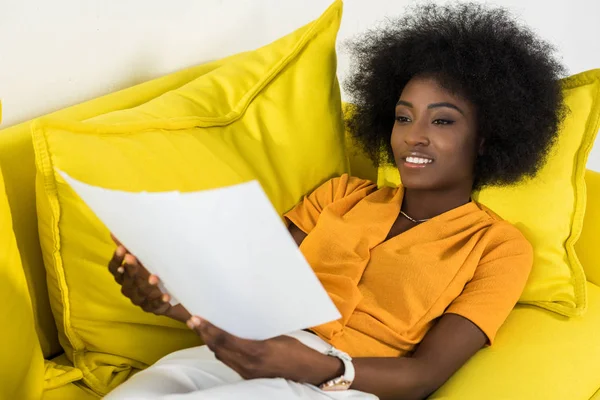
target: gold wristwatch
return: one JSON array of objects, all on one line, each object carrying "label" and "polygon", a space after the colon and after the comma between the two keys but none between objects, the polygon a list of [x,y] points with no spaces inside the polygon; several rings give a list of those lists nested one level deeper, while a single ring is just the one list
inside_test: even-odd
[{"label": "gold wristwatch", "polygon": [[340,376],[330,380],[320,385],[319,388],[324,391],[341,391],[348,390],[351,386],[355,377],[355,369],[351,358],[348,354],[332,347],[324,354],[339,358],[344,363],[344,373]]}]

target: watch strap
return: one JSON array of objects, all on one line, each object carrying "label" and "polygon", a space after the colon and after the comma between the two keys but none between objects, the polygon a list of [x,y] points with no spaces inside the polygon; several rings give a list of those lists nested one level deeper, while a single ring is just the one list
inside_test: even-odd
[{"label": "watch strap", "polygon": [[320,385],[319,388],[324,391],[341,391],[348,390],[352,384],[355,378],[355,369],[350,356],[346,353],[339,350],[334,347],[332,347],[324,354],[338,358],[343,362],[344,368],[344,373],[340,376],[332,379]]}]

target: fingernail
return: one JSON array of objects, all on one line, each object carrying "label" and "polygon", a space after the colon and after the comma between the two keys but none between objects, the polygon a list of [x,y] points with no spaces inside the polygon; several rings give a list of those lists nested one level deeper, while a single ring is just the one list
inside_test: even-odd
[{"label": "fingernail", "polygon": [[189,328],[193,330],[194,328],[194,326],[191,319],[190,319],[186,321],[186,323]]},{"label": "fingernail", "polygon": [[127,264],[131,264],[129,265],[135,264],[136,260],[134,256],[130,254],[127,254],[124,259],[124,262]]},{"label": "fingernail", "polygon": [[170,301],[170,296],[167,294],[163,294],[162,297],[162,301],[165,302],[165,303]]},{"label": "fingernail", "polygon": [[116,250],[116,252],[117,256],[121,257],[126,254],[126,249],[122,246],[118,246]]},{"label": "fingernail", "polygon": [[196,316],[192,316],[190,319],[190,320],[195,328],[196,327],[200,326],[201,322],[201,319]]},{"label": "fingernail", "polygon": [[148,279],[148,283],[152,285],[156,285],[158,282],[158,277],[155,275],[150,275]]},{"label": "fingernail", "polygon": [[121,267],[118,267],[117,271],[119,274],[123,274],[125,270],[123,266],[119,266]]}]

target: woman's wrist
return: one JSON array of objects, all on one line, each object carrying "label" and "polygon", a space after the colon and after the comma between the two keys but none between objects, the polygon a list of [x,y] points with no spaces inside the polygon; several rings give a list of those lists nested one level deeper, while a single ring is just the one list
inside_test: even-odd
[{"label": "woman's wrist", "polygon": [[343,362],[339,358],[319,353],[319,357],[316,357],[311,366],[306,370],[307,376],[304,382],[317,386],[318,386],[330,380],[343,375],[345,371]]}]

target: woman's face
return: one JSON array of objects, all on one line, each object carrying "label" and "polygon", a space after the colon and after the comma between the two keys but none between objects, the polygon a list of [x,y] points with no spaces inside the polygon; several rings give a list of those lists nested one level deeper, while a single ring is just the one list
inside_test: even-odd
[{"label": "woman's face", "polygon": [[395,160],[401,176],[403,186],[407,188],[428,190],[447,189],[468,184],[472,186],[475,161],[479,145],[476,129],[476,119],[474,106],[467,101],[450,93],[439,85],[434,79],[415,77],[409,81],[402,92],[395,111],[396,118],[391,137],[391,144]]}]

